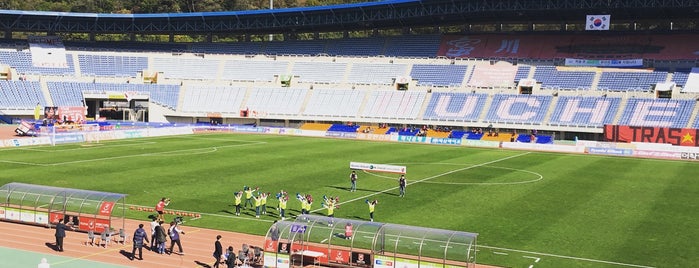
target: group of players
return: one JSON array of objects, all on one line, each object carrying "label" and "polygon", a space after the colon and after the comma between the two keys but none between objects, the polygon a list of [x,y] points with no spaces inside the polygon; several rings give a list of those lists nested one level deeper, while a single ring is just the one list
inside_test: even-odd
[{"label": "group of players", "polygon": [[[244,186],[242,191],[238,191],[234,193],[235,216],[239,216],[242,209],[247,209],[249,204],[255,211],[255,217],[258,218],[262,215],[267,214],[267,201],[271,194],[270,192],[266,192],[260,191],[259,187],[252,187]],[[334,217],[334,210],[340,207],[340,200],[339,196],[329,197],[324,195],[321,206],[326,209],[327,217]],[[305,194],[296,193],[296,199],[300,202],[300,206],[301,215],[305,215],[310,213],[312,209],[312,205],[314,200],[311,194]],[[282,190],[274,195],[278,201],[278,205],[277,209],[281,220],[286,220],[286,215],[287,203],[289,199],[288,193]],[[379,203],[375,198],[372,202],[367,198],[364,202],[368,205],[370,221],[374,221],[374,216],[375,206]],[[399,188],[399,196],[404,198],[407,182],[405,177],[402,173],[398,180]],[[356,171],[352,171],[349,176],[350,180],[350,192],[356,191],[356,185],[358,177]]]}]

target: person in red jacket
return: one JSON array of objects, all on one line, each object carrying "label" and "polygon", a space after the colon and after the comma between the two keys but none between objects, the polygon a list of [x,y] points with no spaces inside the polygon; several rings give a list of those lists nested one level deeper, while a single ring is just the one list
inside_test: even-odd
[{"label": "person in red jacket", "polygon": [[170,199],[168,198],[163,197],[157,204],[155,208],[156,211],[158,215],[157,216],[158,221],[164,221],[164,215],[163,217],[165,207],[169,205]]}]

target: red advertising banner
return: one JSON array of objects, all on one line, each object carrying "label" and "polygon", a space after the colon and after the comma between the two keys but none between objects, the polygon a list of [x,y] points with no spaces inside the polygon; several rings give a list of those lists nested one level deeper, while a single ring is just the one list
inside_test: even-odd
[{"label": "red advertising banner", "polygon": [[652,127],[636,127],[632,126],[604,125],[604,135],[605,141],[616,142],[635,142],[658,143],[670,144],[680,146],[691,146],[695,147],[699,146],[699,141],[697,138],[699,135],[699,129],[672,128]]},{"label": "red advertising banner", "polygon": [[350,262],[350,257],[351,253],[349,251],[337,249],[332,249],[331,248],[329,257],[330,261],[331,262],[345,264],[349,264]]},{"label": "red advertising banner", "polygon": [[264,251],[267,252],[273,252],[277,251],[277,241],[269,240],[269,239],[265,241]]},{"label": "red advertising banner", "polygon": [[49,215],[49,223],[50,223],[54,224],[57,223],[64,218],[64,214],[62,213],[51,212]]},{"label": "red advertising banner", "polygon": [[99,215],[104,216],[110,216],[114,206],[114,202],[110,202],[104,201],[100,204]]},{"label": "red advertising banner", "polygon": [[67,121],[69,121],[77,123],[81,123],[85,121],[85,116],[87,111],[87,107],[78,106],[76,107],[58,107],[58,120],[62,122]]},{"label": "red advertising banner", "polygon": [[82,217],[84,218],[80,218],[79,229],[85,231],[94,230],[94,232],[99,233],[105,232],[105,231],[109,229],[110,224],[109,220],[105,219],[95,218]]}]

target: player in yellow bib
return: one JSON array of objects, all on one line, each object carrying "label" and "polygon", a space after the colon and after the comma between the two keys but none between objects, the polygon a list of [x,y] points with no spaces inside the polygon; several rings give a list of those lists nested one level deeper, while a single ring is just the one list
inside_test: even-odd
[{"label": "player in yellow bib", "polygon": [[260,214],[260,210],[261,202],[262,199],[261,196],[257,195],[259,196],[253,196],[254,200],[255,200],[255,204],[256,218],[259,218]]},{"label": "player in yellow bib", "polygon": [[260,194],[261,204],[261,214],[265,215],[267,214],[266,207],[267,200],[269,193],[262,193]]},{"label": "player in yellow bib", "polygon": [[234,196],[235,200],[235,206],[236,212],[235,210],[235,215],[238,216],[240,215],[240,211],[242,199],[243,193],[242,191],[238,191],[240,192],[236,192]]},{"label": "player in yellow bib", "polygon": [[252,208],[253,205],[252,200],[253,194],[255,190],[251,188],[246,186],[245,188],[244,186],[244,191],[246,200],[244,206],[246,209],[249,202]]},{"label": "player in yellow bib", "polygon": [[370,217],[370,221],[373,222],[374,220],[374,216],[375,206],[378,202],[378,200],[374,200],[370,202],[368,199],[365,202],[368,204]]},{"label": "player in yellow bib", "polygon": [[287,204],[288,198],[288,196],[283,195],[278,198],[279,200],[279,204],[280,216],[282,220],[285,220],[285,212]]}]

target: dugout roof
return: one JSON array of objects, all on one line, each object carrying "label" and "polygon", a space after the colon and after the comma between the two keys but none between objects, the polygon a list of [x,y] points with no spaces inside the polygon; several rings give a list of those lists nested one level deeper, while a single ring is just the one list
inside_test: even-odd
[{"label": "dugout roof", "polygon": [[[11,208],[19,209],[23,211],[38,211],[48,213],[54,213],[62,215],[72,215],[90,218],[111,218],[115,205],[120,202],[122,207],[125,200],[126,194],[76,189],[13,182],[3,185],[0,189],[0,206]],[[37,220],[23,219],[18,219],[21,221],[34,221],[34,223],[42,223]],[[56,219],[51,219],[52,222]]]},{"label": "dugout roof", "polygon": [[[428,261],[432,263],[461,266],[475,263],[476,251],[477,233],[430,228],[389,223],[384,223],[350,219],[325,217],[325,216],[306,214],[308,215],[298,215],[294,221],[280,221],[275,223],[277,231],[272,228],[268,231],[266,240],[289,241],[292,250],[299,244],[306,246],[334,249],[347,249],[352,252],[363,251],[389,258],[403,258],[413,260]],[[345,227],[352,225],[352,236],[347,237]],[[279,237],[273,237],[275,231]]]}]

